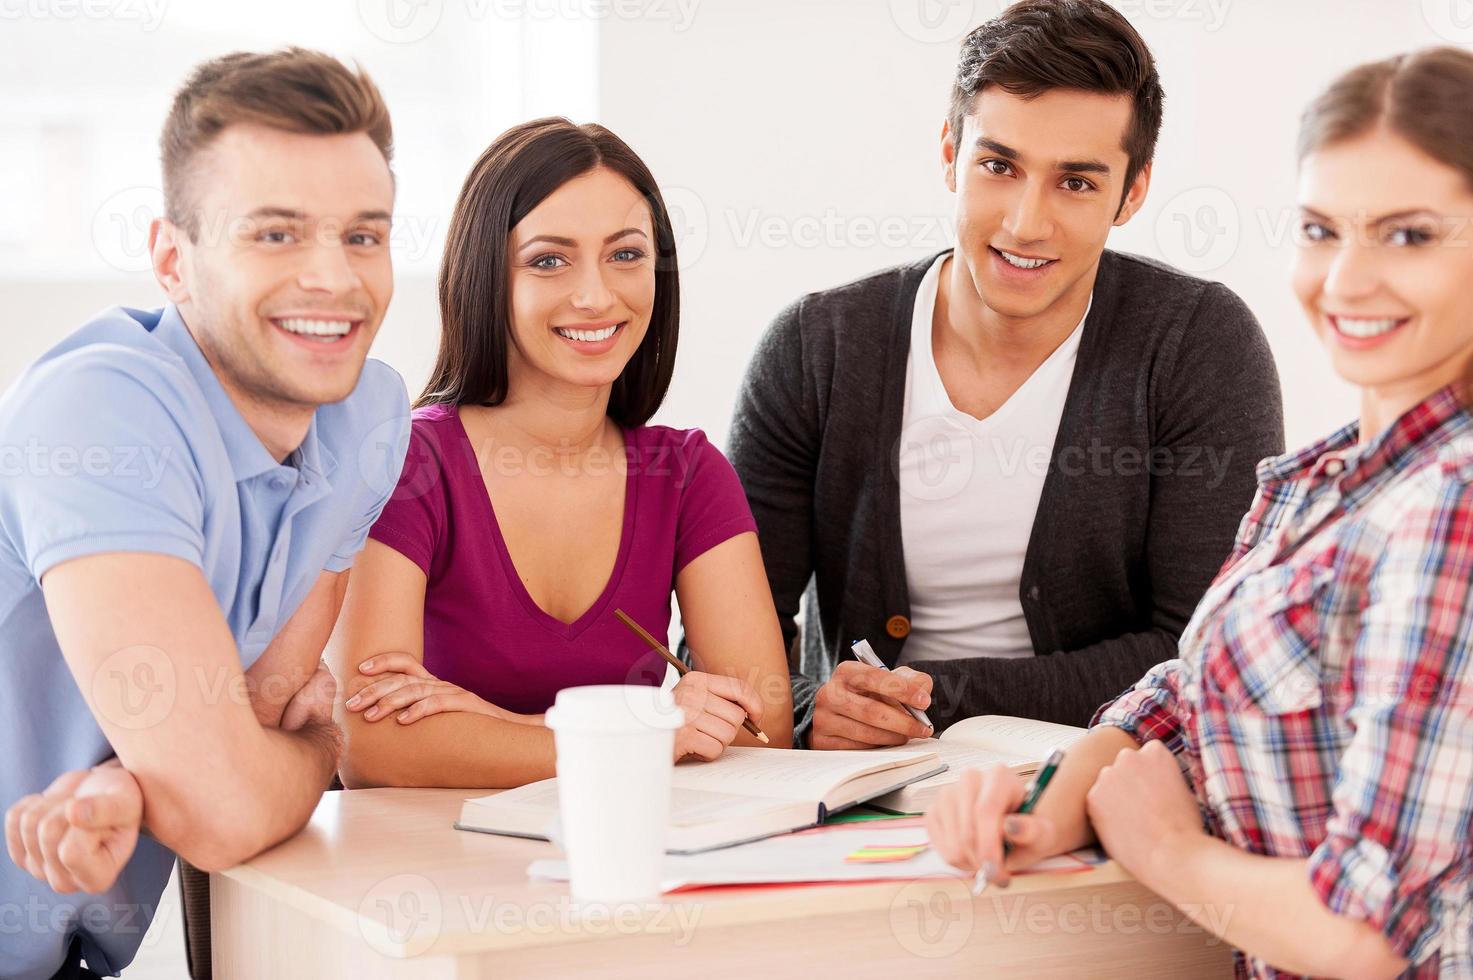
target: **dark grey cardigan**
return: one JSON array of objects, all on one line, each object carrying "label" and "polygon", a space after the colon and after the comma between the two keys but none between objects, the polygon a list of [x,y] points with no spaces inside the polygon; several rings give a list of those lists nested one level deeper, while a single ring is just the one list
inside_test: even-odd
[{"label": "dark grey cardigan", "polygon": [[[1231,290],[1139,257],[1107,251],[1102,256],[1089,314],[1025,559],[1019,592],[1036,657],[918,662],[934,679],[932,717],[939,728],[973,714],[1000,713],[1085,725],[1096,707],[1120,693],[1153,665],[1174,656],[1179,635],[1231,545],[1236,528],[1254,495],[1256,462],[1283,451],[1281,392],[1269,346],[1254,316]],[[897,461],[914,296],[933,257],[804,297],[781,312],[757,347],[740,394],[728,447],[757,521],[763,557],[786,644],[793,650],[800,599],[809,593],[803,641],[794,664],[795,723],[806,738],[817,690],[855,639],[867,638],[887,665],[897,663],[910,613],[902,545]]]}]

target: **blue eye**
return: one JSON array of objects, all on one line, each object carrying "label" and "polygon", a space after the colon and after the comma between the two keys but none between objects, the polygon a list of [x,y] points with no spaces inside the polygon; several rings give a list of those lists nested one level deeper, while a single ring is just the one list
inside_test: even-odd
[{"label": "blue eye", "polygon": [[623,262],[633,262],[643,258],[646,254],[641,250],[633,247],[621,249],[615,252],[613,257],[617,260]]},{"label": "blue eye", "polygon": [[552,270],[568,263],[560,256],[549,253],[538,256],[529,263],[531,267],[543,270]]}]

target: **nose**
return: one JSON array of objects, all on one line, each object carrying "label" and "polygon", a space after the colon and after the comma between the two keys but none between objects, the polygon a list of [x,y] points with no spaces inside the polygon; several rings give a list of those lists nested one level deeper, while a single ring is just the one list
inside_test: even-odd
[{"label": "nose", "polygon": [[349,258],[342,242],[333,237],[329,240],[318,240],[306,251],[299,277],[299,282],[303,289],[340,296],[361,289],[362,283]]},{"label": "nose", "polygon": [[1324,286],[1325,295],[1343,299],[1354,299],[1369,296],[1377,290],[1380,282],[1374,250],[1359,242],[1351,241],[1337,250],[1330,264]]},{"label": "nose", "polygon": [[573,290],[569,298],[570,303],[582,313],[596,314],[606,310],[614,303],[614,297],[605,280],[604,262],[596,261],[592,263],[583,264],[572,284]]},{"label": "nose", "polygon": [[1047,240],[1052,235],[1052,221],[1045,198],[1046,188],[1039,183],[1030,181],[1025,183],[1015,197],[1003,223],[1003,228],[1014,241],[1023,244]]}]

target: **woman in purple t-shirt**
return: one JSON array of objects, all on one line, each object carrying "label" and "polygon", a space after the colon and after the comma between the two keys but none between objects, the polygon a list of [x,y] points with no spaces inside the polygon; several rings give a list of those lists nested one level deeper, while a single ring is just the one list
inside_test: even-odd
[{"label": "woman in purple t-shirt", "polygon": [[340,717],[347,738],[341,773],[346,785],[512,786],[554,774],[553,740],[541,717],[562,687],[591,684],[659,684],[665,663],[613,616],[620,608],[659,638],[667,636],[673,588],[698,669],[680,679],[674,694],[688,721],[676,736],[676,758],[715,759],[729,743],[758,744],[740,725],[751,714],[776,746],[791,746],[791,694],[782,642],[749,510],[732,466],[701,432],[646,425],[669,386],[678,335],[678,282],[671,222],[650,171],[620,139],[601,127],[548,118],[514,127],[489,146],[468,175],[455,209],[440,274],[442,337],[436,368],[415,412],[404,474],[355,566],[329,654],[349,696]]}]

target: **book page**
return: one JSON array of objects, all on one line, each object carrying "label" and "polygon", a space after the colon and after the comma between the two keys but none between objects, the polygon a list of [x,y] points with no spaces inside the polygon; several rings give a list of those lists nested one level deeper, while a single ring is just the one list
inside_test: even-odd
[{"label": "book page", "polygon": [[[745,818],[771,810],[774,805],[772,797],[762,797],[678,786],[674,786],[671,791],[670,820],[672,826],[695,825],[711,821]],[[481,807],[491,823],[495,822],[494,814],[515,811],[534,814],[547,822],[547,829],[552,830],[551,822],[558,812],[559,800],[555,779],[548,779],[467,801]]]},{"label": "book page", "polygon": [[738,747],[730,747],[714,762],[685,762],[674,767],[673,782],[674,787],[728,794],[817,803],[836,787],[858,776],[915,762],[935,753],[928,750],[813,751]]},{"label": "book page", "polygon": [[948,728],[940,737],[943,742],[961,744],[991,751],[1005,757],[1001,760],[1013,765],[1022,762],[1042,762],[1054,748],[1066,748],[1084,736],[1088,729],[1038,720],[996,715],[988,715],[965,719]]}]

